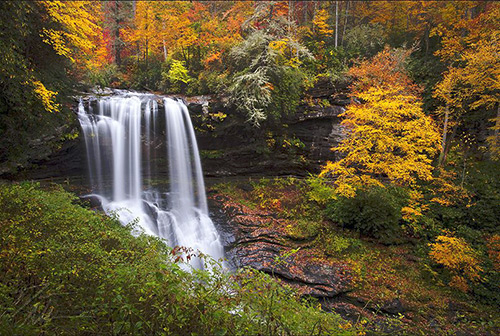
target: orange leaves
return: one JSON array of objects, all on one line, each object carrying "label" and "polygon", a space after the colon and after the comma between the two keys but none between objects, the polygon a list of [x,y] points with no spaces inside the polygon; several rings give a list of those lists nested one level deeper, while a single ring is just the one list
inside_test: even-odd
[{"label": "orange leaves", "polygon": [[438,50],[435,54],[441,57],[442,60],[448,62],[454,62],[468,46],[475,41],[488,39],[491,32],[498,31],[498,20],[500,17],[499,11],[500,7],[497,3],[487,7],[486,12],[474,18],[472,16],[473,8],[478,6],[480,2],[466,1],[456,1],[450,2],[440,11],[441,16],[439,24],[432,30],[431,35],[437,35],[441,37],[442,48]]},{"label": "orange leaves", "polygon": [[189,19],[189,10],[193,5],[188,2],[181,2],[175,1],[171,2],[155,1],[136,1],[136,12],[134,22],[134,27],[129,30],[126,35],[126,40],[130,43],[139,43],[143,52],[161,53],[164,47],[170,51],[175,51],[192,45],[197,41],[197,37],[191,27],[192,23]]},{"label": "orange leaves", "polygon": [[222,52],[218,51],[216,51],[211,54],[207,56],[203,62],[204,62],[205,66],[209,66],[212,63],[219,62],[221,58]]},{"label": "orange leaves", "polygon": [[189,67],[191,58],[196,57],[198,61],[206,67],[214,66],[220,63],[224,52],[241,39],[241,25],[252,8],[252,4],[248,2],[237,2],[233,4],[222,2],[216,3],[169,1],[136,1],[135,26],[127,30],[126,41],[132,44],[139,43],[142,53],[164,54],[164,57],[182,57]]},{"label": "orange leaves", "polygon": [[477,254],[464,239],[454,237],[449,234],[445,234],[437,237],[435,243],[428,244],[431,249],[429,253],[430,258],[437,263],[446,267],[452,274],[452,278],[449,285],[465,292],[468,291],[468,287],[467,280],[474,282],[480,281],[481,279],[480,273],[482,270]]},{"label": "orange leaves", "polygon": [[349,74],[357,79],[351,88],[356,92],[360,92],[369,89],[370,87],[391,84],[398,85],[404,88],[405,91],[417,94],[422,90],[415,84],[411,80],[406,73],[404,68],[406,60],[412,52],[412,49],[391,49],[385,46],[384,50],[379,53],[369,61],[364,61],[349,70]]}]

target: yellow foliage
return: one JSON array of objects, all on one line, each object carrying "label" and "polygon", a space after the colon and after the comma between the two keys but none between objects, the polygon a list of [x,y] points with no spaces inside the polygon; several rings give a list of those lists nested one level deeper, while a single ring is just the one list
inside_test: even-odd
[{"label": "yellow foliage", "polygon": [[296,55],[296,49],[291,46],[290,43],[291,42],[289,38],[283,38],[282,40],[272,41],[269,43],[269,47],[277,52],[280,56],[280,61],[285,65],[295,68],[299,67],[302,63],[297,57],[293,57],[293,55]]},{"label": "yellow foliage", "polygon": [[329,15],[327,10],[323,9],[317,11],[315,16],[312,22],[315,29],[319,34],[320,35],[330,35],[334,32],[333,31],[330,27],[327,22],[328,21],[330,16]]},{"label": "yellow foliage", "polygon": [[432,179],[432,157],[438,152],[439,135],[432,120],[422,112],[420,99],[414,95],[404,93],[404,88],[388,84],[384,87],[372,87],[356,95],[364,102],[351,104],[341,116],[345,118],[342,123],[348,130],[348,137],[335,150],[346,154],[340,161],[327,163],[320,175],[334,175],[336,179],[337,193],[346,196],[354,196],[356,188],[362,186],[382,186],[381,178],[386,178],[398,185],[415,185],[417,179],[428,180]]},{"label": "yellow foliage", "polygon": [[431,248],[429,255],[431,259],[447,268],[454,275],[449,285],[463,291],[468,291],[467,281],[476,282],[481,280],[480,272],[482,272],[479,260],[476,253],[464,239],[454,237],[448,234],[437,236],[435,243],[428,244]]},{"label": "yellow foliage", "polygon": [[[444,75],[443,80],[436,85],[433,95],[445,103],[451,113],[449,117],[453,121],[459,120],[466,111],[472,111],[482,107],[489,109],[497,107],[497,118],[491,121],[496,125],[492,128],[493,134],[487,139],[493,159],[500,159],[500,138],[499,134],[500,124],[500,56],[500,29],[498,29],[498,20],[500,20],[500,4],[496,3],[491,5],[487,11],[474,19],[451,16],[447,18],[456,24],[441,25],[436,28],[434,33],[442,37],[442,48],[435,53],[450,64]],[[471,6],[465,2],[461,6]]]},{"label": "yellow foliage", "polygon": [[51,21],[57,23],[59,27],[49,28],[43,28],[42,35],[43,41],[51,46],[58,54],[68,58],[74,63],[91,61],[92,54],[96,47],[96,42],[100,37],[101,28],[96,24],[96,20],[99,16],[100,6],[98,2],[92,1],[38,1],[46,11]]},{"label": "yellow foliage", "polygon": [[430,200],[431,203],[435,203],[444,206],[454,206],[461,203],[467,203],[466,206],[470,206],[470,196],[467,190],[463,187],[452,182],[456,178],[456,173],[452,171],[448,171],[442,168],[438,168],[430,186],[430,189],[432,197]]},{"label": "yellow foliage", "polygon": [[43,84],[42,82],[34,80],[32,83],[34,87],[34,91],[42,103],[45,108],[46,111],[51,112],[58,112],[59,110],[59,106],[60,105],[55,102],[55,97],[57,96],[57,92],[51,91],[46,88]]}]

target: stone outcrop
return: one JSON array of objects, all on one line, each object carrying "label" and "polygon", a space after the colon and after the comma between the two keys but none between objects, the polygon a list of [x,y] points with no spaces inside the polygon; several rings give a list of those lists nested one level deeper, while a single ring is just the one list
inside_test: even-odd
[{"label": "stone outcrop", "polygon": [[[295,149],[290,152],[276,146],[270,149],[266,147],[266,139],[271,140],[266,132],[261,129],[252,128],[245,120],[245,116],[239,116],[236,111],[228,110],[224,100],[218,100],[213,97],[192,97],[187,102],[192,115],[194,124],[200,131],[203,121],[212,113],[222,112],[228,116],[223,122],[215,123],[215,129],[202,131],[197,134],[198,144],[202,153],[202,158],[205,174],[209,176],[238,175],[305,175],[309,172],[318,172],[325,161],[337,159],[336,153],[330,149],[336,146],[344,139],[345,133],[344,127],[340,123],[339,114],[343,113],[350,101],[346,95],[346,87],[335,88],[330,84],[324,84],[309,91],[309,104],[304,103],[299,106],[296,113],[283,120],[288,138],[293,138],[298,140],[303,144],[303,148]],[[217,152],[216,156],[209,157],[203,156],[203,152]]]},{"label": "stone outcrop", "polygon": [[214,209],[218,209],[212,215],[222,234],[227,256],[231,264],[236,267],[250,267],[270,274],[296,289],[302,294],[322,298],[331,298],[350,291],[351,287],[351,271],[345,263],[335,263],[319,260],[303,245],[288,239],[283,232],[284,227],[288,224],[286,220],[276,218],[273,214],[260,210],[255,210],[233,202],[221,195],[212,195],[210,198]]}]

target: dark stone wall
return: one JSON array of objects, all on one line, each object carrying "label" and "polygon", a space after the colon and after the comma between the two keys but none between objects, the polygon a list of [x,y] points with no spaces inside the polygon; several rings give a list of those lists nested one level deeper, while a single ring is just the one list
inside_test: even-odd
[{"label": "dark stone wall", "polygon": [[[310,172],[316,173],[327,160],[335,160],[337,154],[330,149],[335,146],[343,139],[344,131],[338,116],[349,102],[345,93],[345,87],[335,87],[330,84],[321,84],[307,92],[310,103],[299,106],[295,114],[285,118],[286,128],[274,130],[273,134],[278,137],[282,131],[286,129],[287,137],[299,139],[304,146],[291,152],[280,148],[266,148],[266,142],[269,138],[269,129],[253,127],[245,122],[245,117],[225,105],[225,99],[208,96],[192,97],[177,97],[187,104],[193,120],[204,171],[206,176],[267,175],[306,175]],[[12,179],[34,179],[57,178],[72,176],[85,176],[87,167],[85,144],[81,134],[77,139],[66,142],[55,151],[40,158],[33,159],[31,165],[14,174],[8,174],[1,177]],[[219,112],[228,116],[223,120],[212,121],[213,114]],[[95,99],[90,96],[83,99],[95,106]],[[75,99],[75,115],[78,103]],[[160,110],[163,104],[159,99]],[[207,123],[213,126],[207,129]]]},{"label": "dark stone wall", "polygon": [[[299,106],[295,114],[284,119],[287,128],[273,132],[278,136],[280,131],[286,131],[288,138],[298,138],[305,147],[292,153],[276,148],[267,151],[265,144],[269,129],[263,128],[254,128],[245,122],[244,116],[239,116],[236,111],[229,110],[224,107],[224,102],[211,98],[187,100],[196,129],[201,131],[197,132],[198,144],[200,148],[205,174],[209,176],[252,175],[306,175],[310,172],[317,173],[325,162],[329,160],[336,160],[339,155],[330,149],[336,147],[345,135],[344,127],[340,125],[340,115],[349,103],[345,86],[336,87],[324,83],[319,87],[315,87],[308,92],[310,104],[303,104]],[[215,123],[215,129],[210,131],[202,130],[203,119],[207,120],[210,113],[222,112],[227,114],[227,119],[220,123]],[[204,152],[215,153],[216,155],[206,156]]]}]

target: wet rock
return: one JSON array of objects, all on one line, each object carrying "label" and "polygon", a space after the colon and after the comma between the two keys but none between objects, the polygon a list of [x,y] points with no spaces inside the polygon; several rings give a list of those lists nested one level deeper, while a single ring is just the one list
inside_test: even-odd
[{"label": "wet rock", "polygon": [[[285,117],[283,121],[287,126],[287,137],[291,139],[298,139],[303,145],[300,149],[292,148],[292,153],[288,153],[280,146],[269,148],[264,141],[266,136],[262,131],[251,126],[245,122],[246,116],[239,114],[235,108],[224,104],[215,97],[206,96],[202,99],[188,100],[189,106],[195,127],[199,132],[197,136],[200,149],[208,151],[219,151],[223,153],[220,157],[212,158],[201,158],[206,176],[257,175],[294,175],[303,176],[310,172],[319,172],[324,162],[337,160],[339,155],[330,149],[336,147],[345,137],[345,129],[341,125],[339,116],[350,102],[349,98],[346,94],[346,87],[341,83],[332,83],[325,79],[307,93],[316,104],[312,106],[304,103],[297,108],[296,112]],[[210,131],[201,131],[206,120],[206,111],[215,112],[222,112],[228,116],[223,122],[215,122]],[[202,106],[208,102],[206,109]]]},{"label": "wet rock", "polygon": [[88,195],[86,196],[82,196],[78,198],[79,202],[82,206],[85,206],[92,210],[104,212],[104,210],[102,206],[101,200],[98,196],[94,195]]}]

